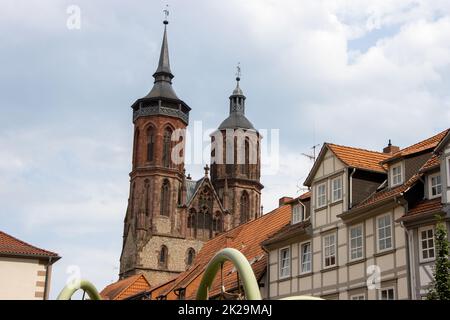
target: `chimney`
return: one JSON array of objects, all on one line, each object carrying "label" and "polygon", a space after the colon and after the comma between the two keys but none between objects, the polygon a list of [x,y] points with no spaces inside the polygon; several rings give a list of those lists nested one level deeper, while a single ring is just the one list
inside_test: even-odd
[{"label": "chimney", "polygon": [[284,205],[288,202],[294,199],[291,197],[283,196],[285,197],[280,198],[279,201],[279,207],[280,207]]},{"label": "chimney", "polygon": [[383,153],[390,154],[392,154],[400,150],[401,149],[397,146],[393,146],[390,139],[389,140],[388,146],[383,149]]}]

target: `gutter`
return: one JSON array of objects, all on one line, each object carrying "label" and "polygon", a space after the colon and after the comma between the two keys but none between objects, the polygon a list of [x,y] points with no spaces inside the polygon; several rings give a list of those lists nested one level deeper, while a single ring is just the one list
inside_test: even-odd
[{"label": "gutter", "polygon": [[[267,262],[266,269],[267,281],[266,286],[267,290],[266,291],[267,295],[266,299],[269,300],[271,299],[270,292],[270,254],[269,252],[263,244],[261,247],[264,252],[266,252],[267,256]],[[264,297],[261,298],[264,300]],[[259,280],[258,283],[259,285]]]},{"label": "gutter", "polygon": [[356,168],[353,168],[353,170],[351,174],[349,176],[349,181],[350,179],[349,186],[349,201],[348,208],[351,209],[353,205],[353,196],[352,192],[353,188],[353,181],[352,183],[353,176],[356,171]]},{"label": "gutter", "polygon": [[45,278],[44,293],[44,300],[47,300],[48,298],[49,290],[48,285],[49,287],[49,276],[52,262],[51,264],[52,257],[48,257],[48,263],[46,266],[46,274]]},{"label": "gutter", "polygon": [[414,296],[413,298],[413,293],[412,291],[415,287],[414,283],[416,282],[415,278],[414,257],[414,253],[412,249],[412,245],[410,245],[410,238],[412,238],[409,230],[405,227],[404,223],[405,222],[401,220],[400,225],[404,230],[407,237],[406,246],[408,267],[407,270],[407,275],[410,280],[408,283],[408,291],[409,299],[412,299],[416,297]]},{"label": "gutter", "polygon": [[[412,246],[410,242],[411,234],[409,230],[405,226],[402,220],[399,225],[404,229],[406,236],[406,261],[408,265],[407,268],[407,276],[410,280],[408,283],[408,293],[409,299],[413,299],[413,293],[412,291],[415,287],[414,282],[415,284],[415,272],[413,272],[414,266],[414,253],[412,250]],[[404,208],[407,213],[408,210],[407,205],[402,204],[399,200],[397,196],[394,197],[395,202]],[[405,192],[407,192],[410,188],[400,193],[399,197],[404,197]]]}]

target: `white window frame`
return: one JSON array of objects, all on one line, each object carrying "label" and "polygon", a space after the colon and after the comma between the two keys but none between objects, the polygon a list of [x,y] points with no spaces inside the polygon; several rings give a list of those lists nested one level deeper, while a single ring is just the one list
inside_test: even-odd
[{"label": "white window frame", "polygon": [[[317,209],[323,208],[327,206],[327,181],[320,183],[316,186],[316,205]],[[323,185],[324,187],[324,195],[323,193],[324,202],[321,206],[319,203],[319,197],[321,197],[320,193],[319,195],[319,190]]]},{"label": "white window frame", "polygon": [[[288,246],[279,249],[279,279],[283,279],[288,278],[291,276],[291,248]],[[283,275],[283,271],[285,268],[283,268],[283,263],[282,252],[285,251],[286,249],[288,253],[287,260],[288,263],[286,269],[287,269],[287,274],[285,275]]]},{"label": "white window frame", "polygon": [[450,157],[449,155],[446,159],[446,168],[447,170],[446,169],[447,177],[447,188],[450,187]]},{"label": "white window frame", "polygon": [[[379,290],[379,300],[383,300],[382,297],[382,295],[383,291],[392,290],[393,290],[393,299],[391,300],[396,300],[396,293],[395,286],[390,286],[388,287],[384,287]],[[387,300],[389,300],[388,298]]]},{"label": "white window frame", "polygon": [[[359,223],[361,224],[353,225],[349,228],[349,261],[355,261],[363,259],[365,255],[365,250],[364,245],[365,247],[364,234],[364,225],[363,223]],[[356,228],[361,228],[361,247],[352,248],[352,236],[351,232],[353,228],[354,229]],[[360,257],[352,258],[352,251],[361,248],[361,255]]]},{"label": "white window frame", "polygon": [[[429,189],[429,198],[432,199],[439,197],[442,195],[442,189],[443,187],[442,182],[442,178],[440,172],[434,174],[432,174],[428,176],[428,181],[429,181],[428,185]],[[439,177],[441,181],[440,182],[440,186],[441,192],[436,194],[437,195],[433,195],[433,186],[432,179]],[[437,184],[436,187],[438,186]]]},{"label": "white window frame", "polygon": [[[299,274],[307,274],[312,273],[312,241],[306,241],[299,244],[300,252],[300,256],[299,254],[300,260],[299,258],[300,263],[299,270],[300,271]],[[303,266],[304,262],[303,257],[303,246],[307,244],[309,244],[309,271],[303,271]]]},{"label": "white window frame", "polygon": [[[402,162],[396,164],[391,166],[390,170],[391,182],[391,187],[394,187],[403,184],[404,179],[403,164]],[[400,181],[396,183],[394,183],[394,170],[395,168],[399,168],[400,170]]]},{"label": "white window frame", "polygon": [[[302,222],[304,219],[304,209],[303,205],[299,203],[295,203],[293,206],[292,211],[292,224],[294,224]],[[296,213],[296,208],[298,208],[299,212]]]},{"label": "white window frame", "polygon": [[[365,293],[358,293],[360,294],[354,294],[349,296],[350,300],[366,300],[366,296]],[[363,299],[360,299],[361,298]]]},{"label": "white window frame", "polygon": [[[435,230],[434,226],[425,226],[427,227],[422,227],[418,229],[418,233],[419,249],[420,250],[419,255],[419,261],[423,263],[426,262],[434,261],[436,257],[436,253],[435,234]],[[432,248],[428,248],[424,249],[423,247],[422,240],[423,242],[422,233],[424,231],[428,231],[432,229],[432,233],[433,249],[434,256],[432,258],[428,257],[429,258],[423,258],[423,254],[424,250],[428,251]],[[427,241],[431,239],[427,237]]]},{"label": "white window frame", "polygon": [[[394,240],[393,236],[394,230],[392,215],[389,213],[387,214],[381,215],[376,217],[376,228],[377,248],[377,252],[383,252],[391,250],[394,248]],[[381,239],[380,238],[379,232],[380,228],[379,223],[379,219],[384,218],[389,216],[390,224],[390,242],[391,246],[383,249],[380,248],[380,240],[385,240],[389,237],[385,237]],[[386,226],[382,227],[386,229]]]},{"label": "white window frame", "polygon": [[[342,176],[338,176],[340,177],[333,178],[331,181],[331,189],[332,203],[337,202],[343,199],[343,181]],[[336,181],[340,181],[340,186],[338,189],[334,189],[334,182]],[[335,191],[339,191],[340,194],[339,197],[335,198]]]},{"label": "white window frame", "polygon": [[[337,266],[337,233],[329,233],[331,234],[327,234],[322,237],[323,259],[323,269],[326,269],[331,268]],[[331,259],[332,255],[331,254],[327,256],[326,252],[327,250],[325,249],[330,248],[334,247],[334,260],[334,264],[326,266],[326,260],[329,256]],[[334,243],[335,244],[326,246],[326,238],[330,238],[328,237],[334,237]]]}]

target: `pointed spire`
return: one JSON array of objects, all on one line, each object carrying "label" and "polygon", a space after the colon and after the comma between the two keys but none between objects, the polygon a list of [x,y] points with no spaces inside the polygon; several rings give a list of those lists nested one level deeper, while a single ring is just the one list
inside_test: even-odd
[{"label": "pointed spire", "polygon": [[180,100],[179,99],[174,90],[172,86],[172,80],[174,77],[170,68],[169,53],[167,36],[168,14],[168,9],[164,10],[165,15],[165,19],[163,22],[164,26],[164,30],[159,61],[157,69],[153,75],[155,79],[153,88],[150,92],[145,98],[167,98],[176,100]]},{"label": "pointed spire", "polygon": [[168,47],[167,32],[167,28],[168,22],[169,21],[165,20],[163,21],[164,25],[164,31],[163,38],[158,66],[154,76],[156,77],[158,73],[166,73],[170,78],[171,79],[174,77],[172,73],[170,68],[169,53]]},{"label": "pointed spire", "polygon": [[237,66],[236,79],[237,85],[236,83],[236,88],[234,90],[232,95],[235,96],[243,96],[243,92],[239,85],[240,81],[241,72],[240,61]]},{"label": "pointed spire", "polygon": [[239,128],[244,129],[254,129],[252,124],[245,116],[245,102],[246,98],[240,86],[241,74],[241,68],[239,62],[237,66],[236,79],[236,87],[233,92],[231,96],[229,97],[230,101],[229,117],[222,122],[219,127],[219,130],[226,129],[235,129]]}]

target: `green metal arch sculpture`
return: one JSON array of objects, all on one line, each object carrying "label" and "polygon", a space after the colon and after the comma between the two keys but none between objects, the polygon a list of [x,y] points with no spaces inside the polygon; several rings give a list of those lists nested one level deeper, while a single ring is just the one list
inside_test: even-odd
[{"label": "green metal arch sculpture", "polygon": [[102,300],[95,286],[90,282],[86,280],[80,280],[78,285],[77,286],[71,285],[66,285],[59,294],[57,298],[57,300],[70,300],[74,293],[79,290],[81,289],[85,291],[88,295],[91,300]]},{"label": "green metal arch sculpture", "polygon": [[246,257],[238,250],[231,248],[225,248],[218,252],[212,259],[206,267],[202,280],[198,289],[196,299],[199,300],[208,300],[208,290],[221,266],[225,261],[231,261],[239,273],[239,275],[242,280],[246,299],[251,300],[262,300],[258,284],[252,269]]}]

